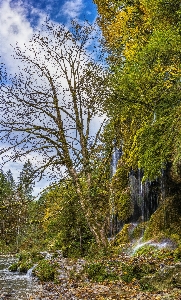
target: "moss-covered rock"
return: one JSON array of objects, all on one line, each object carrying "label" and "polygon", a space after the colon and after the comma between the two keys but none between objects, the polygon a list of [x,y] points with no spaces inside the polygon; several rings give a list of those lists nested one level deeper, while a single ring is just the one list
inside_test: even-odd
[{"label": "moss-covered rock", "polygon": [[142,278],[141,277],[140,283],[142,287],[146,289],[148,287],[154,290],[160,290],[176,288],[181,288],[181,263],[178,263],[172,266],[162,266],[162,268],[154,274],[150,276],[146,276]]},{"label": "moss-covered rock", "polygon": [[152,255],[157,249],[155,246],[148,244],[145,245],[137,249],[134,253],[135,256],[150,255]]},{"label": "moss-covered rock", "polygon": [[151,217],[146,228],[144,235],[144,240],[148,240],[152,238],[161,235],[170,236],[176,234],[180,237],[181,237],[181,204],[180,206],[181,201],[181,197],[177,195],[174,196],[166,198],[160,206],[156,211]]},{"label": "moss-covered rock", "polygon": [[102,262],[96,262],[94,263],[90,263],[85,265],[82,271],[82,275],[83,274],[85,273],[88,279],[93,281],[96,282],[110,281],[118,280],[120,279],[118,274],[115,272],[110,270],[108,264],[106,264]]},{"label": "moss-covered rock", "polygon": [[18,271],[24,273],[25,273],[36,263],[44,258],[42,254],[38,252],[33,252],[35,251],[30,252],[23,250],[22,252],[18,254],[18,261],[10,266],[9,269],[10,271],[15,272],[13,271]]},{"label": "moss-covered rock", "polygon": [[132,263],[123,263],[122,266],[122,272],[121,279],[124,281],[128,283],[133,281],[134,279],[139,280],[146,275],[152,273],[156,271],[154,263],[153,264],[149,264],[146,262],[140,262],[139,260],[135,261],[133,259]]},{"label": "moss-covered rock", "polygon": [[131,234],[133,229],[133,225],[131,224],[125,224],[122,229],[116,236],[113,242],[113,243],[114,246],[118,246],[122,244],[130,243],[131,239]]},{"label": "moss-covered rock", "polygon": [[132,215],[134,210],[134,206],[133,202],[131,198],[131,192],[129,184],[129,168],[125,161],[121,158],[118,163],[116,172],[112,178],[111,186],[112,192],[112,197],[113,197],[112,201],[114,204],[114,210],[120,221],[124,222],[128,220],[131,215]]},{"label": "moss-covered rock", "polygon": [[181,261],[181,243],[175,250],[173,254],[175,261]]},{"label": "moss-covered rock", "polygon": [[136,226],[135,226],[132,232],[131,237],[133,240],[138,239],[140,239],[143,235],[146,227],[148,223],[146,222],[141,222]]}]

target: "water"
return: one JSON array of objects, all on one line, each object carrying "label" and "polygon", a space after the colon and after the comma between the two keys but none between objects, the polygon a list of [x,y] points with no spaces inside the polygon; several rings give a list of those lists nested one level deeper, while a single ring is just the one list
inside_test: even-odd
[{"label": "water", "polygon": [[169,248],[167,249],[172,249],[173,247],[173,243],[170,241],[155,242],[152,240],[150,240],[146,242],[142,242],[142,238],[140,238],[137,242],[137,244],[133,247],[132,252],[132,254],[135,254],[137,250],[145,246],[145,245],[149,245],[154,247],[158,249]]},{"label": "water", "polygon": [[117,165],[119,160],[120,159],[122,154],[122,150],[121,148],[119,149],[115,147],[114,150],[113,154],[112,155],[112,160],[111,164],[112,170],[112,176],[115,175],[117,169]]},{"label": "water", "polygon": [[6,299],[13,300],[17,299],[18,300],[25,300],[29,299],[31,295],[41,289],[41,287],[38,283],[36,279],[31,276],[31,270],[26,274],[21,274],[17,272],[11,272],[7,269],[12,263],[16,261],[16,258],[11,256],[0,256],[0,300]]}]

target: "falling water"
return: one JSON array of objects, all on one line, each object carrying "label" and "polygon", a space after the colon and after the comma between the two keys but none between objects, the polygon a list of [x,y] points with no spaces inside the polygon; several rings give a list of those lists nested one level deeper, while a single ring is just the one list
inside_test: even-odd
[{"label": "falling water", "polygon": [[0,256],[0,299],[19,300],[25,300],[29,299],[32,294],[41,289],[41,287],[38,283],[36,279],[32,277],[32,269],[31,269],[26,273],[28,274],[24,274],[17,272],[10,272],[8,269],[9,266],[16,261],[16,258],[11,256]]},{"label": "falling water", "polygon": [[111,164],[112,171],[111,174],[112,176],[115,175],[117,167],[118,162],[122,154],[122,152],[121,148],[119,149],[116,147],[114,147],[114,151],[112,155],[112,159]]},{"label": "falling water", "polygon": [[147,242],[142,242],[142,238],[140,238],[137,242],[135,246],[132,249],[131,254],[133,254],[133,255],[141,248],[147,245],[150,246],[156,247],[154,248],[157,249],[164,249],[162,248],[174,249],[175,246],[174,245],[172,241],[170,240],[164,240],[160,242],[156,242],[152,240],[146,241]]},{"label": "falling water", "polygon": [[[110,231],[110,236],[113,237],[117,232],[117,216],[115,214],[114,196],[113,194],[112,194],[110,197]],[[120,158],[122,154],[122,152],[121,147],[119,150],[115,145],[114,150],[112,155],[111,166],[111,176],[112,178],[115,174],[117,169],[117,165]]]},{"label": "falling water", "polygon": [[131,171],[129,175],[129,180],[131,193],[131,197],[134,205],[134,210],[133,217],[132,215],[130,222],[134,222],[138,221],[139,217],[142,221],[146,221],[149,220],[150,216],[155,212],[158,206],[159,192],[160,188],[160,184],[159,180],[142,182],[143,174],[142,170],[138,169],[138,171]]},{"label": "falling water", "polygon": [[[151,181],[142,182],[143,176],[143,170],[139,169],[137,170],[132,170],[129,175],[129,184],[131,193],[131,197],[134,208],[133,215],[129,218],[128,222],[133,222],[148,221],[151,216],[156,210],[158,207],[158,201],[160,193],[160,188],[163,195],[165,192],[165,185],[164,178],[162,178],[162,182],[158,179]],[[114,236],[118,228],[115,229],[116,224],[120,222],[115,215],[114,194],[112,194],[110,198],[111,215],[110,220],[110,237]],[[114,176],[116,172],[118,162],[122,154],[122,150],[115,146],[112,157],[111,166],[111,176]]]}]

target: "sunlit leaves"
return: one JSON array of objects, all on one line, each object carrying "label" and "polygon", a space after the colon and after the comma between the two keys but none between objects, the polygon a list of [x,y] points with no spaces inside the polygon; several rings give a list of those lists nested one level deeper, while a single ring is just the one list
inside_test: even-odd
[{"label": "sunlit leaves", "polygon": [[181,48],[180,21],[181,10],[180,5],[180,1],[144,0],[139,1],[107,1],[111,7],[111,11],[104,14],[103,1],[97,1],[100,14],[100,25],[103,30],[107,46],[110,51],[109,58],[111,69],[113,73],[112,80],[112,85],[115,95],[108,102],[108,107],[115,129],[119,131],[119,136],[123,143],[123,155],[129,166],[134,169],[141,168],[144,170],[144,178],[154,179],[161,174],[161,170],[165,167],[169,160],[176,166],[176,160],[179,165],[180,157],[180,145],[179,141],[180,137],[180,120],[177,113],[180,109],[180,102],[181,98],[180,87]]}]

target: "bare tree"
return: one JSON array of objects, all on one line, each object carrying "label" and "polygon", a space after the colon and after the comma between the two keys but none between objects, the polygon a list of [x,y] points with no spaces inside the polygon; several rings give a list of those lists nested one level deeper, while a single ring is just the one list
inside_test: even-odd
[{"label": "bare tree", "polygon": [[6,158],[16,160],[30,153],[42,157],[34,173],[41,177],[44,171],[51,168],[58,178],[64,165],[63,177],[67,174],[73,181],[83,211],[88,224],[99,246],[107,245],[106,230],[106,223],[108,212],[108,181],[106,176],[109,165],[111,150],[104,153],[101,135],[106,120],[103,108],[103,104],[109,92],[107,85],[105,69],[97,59],[93,59],[92,53],[95,49],[93,42],[93,28],[89,26],[80,27],[77,23],[68,31],[64,26],[53,25],[47,22],[43,33],[35,34],[29,44],[23,52],[17,45],[14,58],[20,60],[20,68],[16,75],[5,81],[4,78],[1,82],[0,103],[3,113],[0,124],[1,132],[1,139],[5,144],[0,154],[5,158],[6,151],[13,153]]}]

